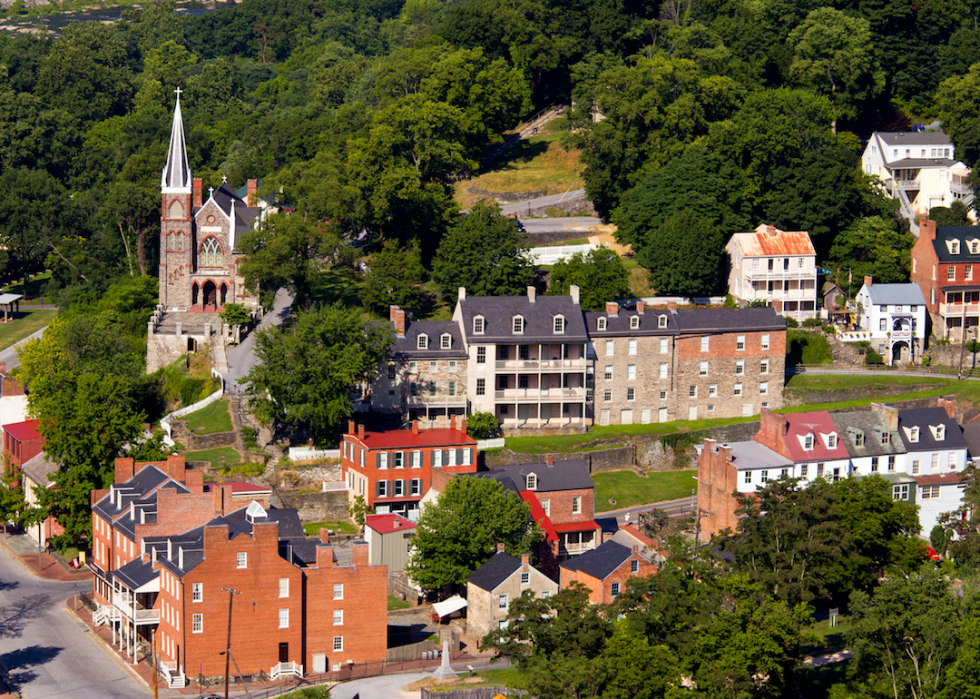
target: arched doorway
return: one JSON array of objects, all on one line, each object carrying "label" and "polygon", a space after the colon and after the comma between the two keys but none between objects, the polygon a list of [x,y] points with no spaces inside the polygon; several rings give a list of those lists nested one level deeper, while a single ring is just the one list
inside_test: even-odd
[{"label": "arched doorway", "polygon": [[892,363],[898,362],[905,363],[909,363],[911,360],[910,344],[903,340],[894,343],[892,347]]},{"label": "arched doorway", "polygon": [[226,304],[227,293],[228,289],[226,284],[222,283],[220,287],[220,303],[222,306]]},{"label": "arched doorway", "polygon": [[206,308],[208,306],[217,307],[217,288],[214,282],[209,280],[203,285],[203,303]]},{"label": "arched doorway", "polygon": [[199,287],[197,282],[194,282],[192,286],[192,305],[198,305],[199,299]]}]

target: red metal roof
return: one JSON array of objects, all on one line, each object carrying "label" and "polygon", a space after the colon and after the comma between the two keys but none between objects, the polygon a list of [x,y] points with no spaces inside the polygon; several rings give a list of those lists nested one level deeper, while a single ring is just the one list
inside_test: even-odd
[{"label": "red metal roof", "polygon": [[933,474],[913,477],[918,485],[954,485],[959,483],[961,474],[955,472],[944,474]]},{"label": "red metal roof", "polygon": [[544,511],[534,492],[525,490],[519,492],[522,499],[529,504],[533,520],[540,526],[545,533],[547,541],[558,541],[558,536],[554,526],[549,518]]},{"label": "red metal roof", "polygon": [[399,530],[409,530],[413,529],[417,526],[409,520],[396,514],[367,515],[365,522],[366,526],[382,534],[387,534]]},{"label": "red metal roof", "polygon": [[816,255],[808,232],[791,232],[783,231],[762,224],[753,233],[738,233],[734,236],[742,250],[744,256],[806,255]]},{"label": "red metal roof", "polygon": [[38,430],[40,423],[40,419],[35,419],[22,422],[9,424],[5,425],[3,429],[14,438],[22,442],[42,437]]},{"label": "red metal roof", "polygon": [[658,545],[656,541],[645,534],[636,526],[632,524],[619,527],[620,530],[625,532],[638,541],[651,548],[657,549]]},{"label": "red metal roof", "polygon": [[557,524],[554,525],[555,530],[562,533],[569,532],[594,530],[602,528],[593,520],[586,520],[588,521],[576,522],[569,522]]},{"label": "red metal roof", "polygon": [[[829,411],[812,412],[793,414],[778,414],[788,422],[788,429],[785,438],[786,445],[792,459],[796,462],[806,462],[850,459],[849,454],[844,444],[844,437],[840,434],[832,420]],[[837,434],[836,448],[831,449],[826,446],[824,435]],[[814,437],[812,450],[804,450],[804,439],[810,433]]]},{"label": "red metal roof", "polygon": [[363,440],[356,434],[345,434],[344,439],[359,443],[368,449],[407,449],[427,447],[458,446],[475,446],[477,442],[463,431],[444,428],[442,429],[420,429],[418,434],[414,434],[411,430],[394,430],[382,432],[365,432]]}]

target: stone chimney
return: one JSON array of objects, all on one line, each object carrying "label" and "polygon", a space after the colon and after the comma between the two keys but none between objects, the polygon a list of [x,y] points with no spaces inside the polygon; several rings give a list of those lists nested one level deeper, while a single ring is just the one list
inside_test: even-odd
[{"label": "stone chimney", "polygon": [[533,286],[527,286],[527,296],[530,303],[536,303],[536,288]]},{"label": "stone chimney", "polygon": [[417,436],[419,433],[419,422],[416,420],[411,423],[412,434]]},{"label": "stone chimney", "polygon": [[637,301],[636,306],[636,311],[639,315],[643,315],[645,310],[645,303],[642,301]]},{"label": "stone chimney", "polygon": [[405,311],[401,310],[398,306],[390,306],[390,321],[394,324],[397,337],[404,337],[405,333]]},{"label": "stone chimney", "polygon": [[502,543],[497,543],[496,548],[497,553],[501,553],[505,551],[505,544],[501,542]]},{"label": "stone chimney", "polygon": [[872,410],[878,413],[884,417],[888,425],[889,430],[898,430],[898,409],[878,402],[873,402],[871,405]]},{"label": "stone chimney", "polygon": [[569,286],[569,291],[573,304],[579,305],[580,301],[580,290],[578,286],[574,284]]},{"label": "stone chimney", "polygon": [[194,208],[200,208],[203,204],[203,178],[193,178],[193,199],[192,203]]},{"label": "stone chimney", "polygon": [[777,237],[778,232],[776,228],[771,225],[766,225],[766,232],[768,237],[773,238]]},{"label": "stone chimney", "polygon": [[864,279],[864,285],[868,287],[872,287],[873,280],[872,276],[865,276]]},{"label": "stone chimney", "polygon": [[465,287],[459,287],[458,290],[458,301],[461,301],[466,299],[466,291]]},{"label": "stone chimney", "polygon": [[606,312],[609,317],[618,317],[618,313],[619,307],[618,303],[614,301],[607,301],[605,307]]},{"label": "stone chimney", "polygon": [[247,195],[246,202],[249,207],[253,207],[257,206],[257,180],[253,179],[247,179]]}]

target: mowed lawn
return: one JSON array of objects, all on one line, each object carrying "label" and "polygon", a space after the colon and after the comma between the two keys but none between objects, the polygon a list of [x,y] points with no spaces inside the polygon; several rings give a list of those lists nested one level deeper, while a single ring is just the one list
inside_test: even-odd
[{"label": "mowed lawn", "polygon": [[232,422],[229,412],[227,399],[219,399],[199,410],[184,417],[187,422],[188,429],[196,435],[205,435],[232,431]]},{"label": "mowed lawn", "polygon": [[14,315],[17,319],[7,323],[0,323],[0,349],[5,349],[35,332],[48,325],[59,312],[55,310],[31,310],[22,304],[20,313]]},{"label": "mowed lawn", "polygon": [[357,526],[347,521],[323,521],[307,523],[302,525],[306,536],[318,536],[321,528],[332,531],[337,534],[357,534],[359,530]]},{"label": "mowed lawn", "polygon": [[225,466],[231,466],[241,463],[241,457],[235,450],[230,447],[221,447],[213,449],[186,453],[186,459],[188,462],[195,461],[203,461],[210,462],[212,469],[218,469]]},{"label": "mowed lawn", "polygon": [[[697,488],[696,469],[676,471],[651,472],[644,478],[631,471],[619,471],[593,474],[592,479],[595,486],[595,509],[596,513],[690,497]],[[608,502],[614,498],[615,504]]]}]

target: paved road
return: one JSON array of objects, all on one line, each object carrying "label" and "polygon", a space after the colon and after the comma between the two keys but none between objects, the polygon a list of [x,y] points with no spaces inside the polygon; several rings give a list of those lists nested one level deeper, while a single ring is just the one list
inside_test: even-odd
[{"label": "paved road", "polygon": [[[254,353],[254,342],[255,332],[253,329],[239,346],[227,348],[226,353],[229,370],[225,377],[229,390],[233,385],[240,386],[243,378],[249,372],[256,362],[256,357]],[[264,316],[260,322],[258,328],[266,328],[272,325],[280,325],[288,316],[294,299],[284,289],[280,289],[276,295],[273,309]]]},{"label": "paved road", "polygon": [[[132,699],[145,696],[145,691],[96,644],[80,626],[72,622],[62,609],[65,601],[72,593],[74,583],[54,582],[33,578],[4,552],[0,552],[0,660],[29,699],[46,699],[54,697],[70,697],[74,699]],[[79,592],[91,590],[90,583],[79,583]]]},{"label": "paved road", "polygon": [[560,231],[581,232],[584,236],[592,227],[602,224],[601,219],[589,216],[579,216],[575,217],[522,219],[527,233],[540,233]]},{"label": "paved road", "polygon": [[353,699],[357,695],[361,699],[414,699],[420,697],[421,691],[409,692],[401,691],[403,687],[432,675],[432,673],[420,673],[416,674],[404,674],[383,676],[353,681],[336,685],[331,690],[331,699]]},{"label": "paved road", "polygon": [[697,497],[689,497],[681,499],[603,512],[596,514],[595,519],[598,521],[602,519],[615,519],[618,521],[624,521],[625,514],[629,512],[631,516],[631,523],[637,523],[637,514],[642,513],[649,512],[655,509],[661,510],[671,514],[690,511],[693,505],[697,505]]},{"label": "paved road", "polygon": [[17,349],[31,339],[40,338],[47,326],[44,327],[27,337],[0,352],[0,362],[5,362],[8,372],[19,366],[19,359],[17,355]]},{"label": "paved road", "polygon": [[573,201],[579,199],[585,198],[585,189],[579,189],[560,194],[547,196],[535,199],[518,202],[501,206],[501,212],[505,214],[520,213],[525,212],[530,208],[537,208],[551,206],[559,203]]}]

